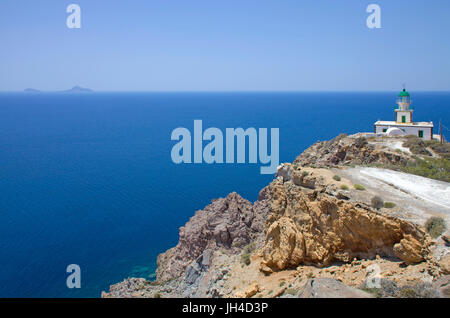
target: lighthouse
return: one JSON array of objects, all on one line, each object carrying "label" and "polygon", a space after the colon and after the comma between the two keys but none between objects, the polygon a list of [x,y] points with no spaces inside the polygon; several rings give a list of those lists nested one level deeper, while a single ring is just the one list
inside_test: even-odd
[{"label": "lighthouse", "polygon": [[395,121],[377,121],[374,125],[374,133],[388,136],[397,136],[414,135],[427,140],[431,140],[433,137],[433,122],[413,122],[413,113],[414,111],[411,107],[411,102],[410,95],[405,88],[398,94],[397,101],[397,106],[395,109]]},{"label": "lighthouse", "polygon": [[397,123],[412,123],[412,117],[413,111],[410,107],[411,104],[410,95],[406,90],[404,87],[403,89],[398,96],[397,103],[398,107],[399,108],[395,109],[395,113],[396,117],[395,118]]}]

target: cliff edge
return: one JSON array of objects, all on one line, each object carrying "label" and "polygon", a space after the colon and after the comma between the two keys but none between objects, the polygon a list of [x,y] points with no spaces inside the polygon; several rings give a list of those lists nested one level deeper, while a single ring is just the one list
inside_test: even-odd
[{"label": "cliff edge", "polygon": [[[282,164],[272,182],[260,192],[258,200],[253,204],[235,193],[216,200],[193,216],[179,232],[179,241],[176,246],[159,255],[155,282],[140,278],[131,278],[111,286],[109,292],[102,293],[102,297],[406,297],[448,297],[450,291],[448,234],[442,233],[433,239],[424,227],[424,220],[430,216],[446,216],[450,211],[445,205],[427,201],[389,182],[373,185],[370,178],[361,179],[361,166],[406,167],[411,160],[417,160],[412,152],[403,146],[404,140],[392,139],[367,139],[359,135],[351,136],[342,135],[330,141],[316,143],[290,164]],[[396,201],[383,204],[373,198],[380,195]],[[444,201],[448,184],[443,183]],[[432,183],[433,188],[442,185]]]}]

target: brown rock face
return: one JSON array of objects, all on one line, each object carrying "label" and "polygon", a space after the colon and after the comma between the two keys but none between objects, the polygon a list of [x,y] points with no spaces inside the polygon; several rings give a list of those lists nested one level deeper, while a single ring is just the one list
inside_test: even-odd
[{"label": "brown rock face", "polygon": [[249,298],[255,295],[260,291],[259,287],[257,283],[252,283],[248,288],[241,292],[236,294],[235,297],[240,298]]},{"label": "brown rock face", "polygon": [[158,281],[164,281],[178,277],[184,273],[187,265],[198,258],[207,249],[225,248],[236,252],[249,243],[258,240],[262,242],[262,238],[264,226],[264,221],[268,213],[268,189],[264,188],[260,193],[258,201],[253,205],[248,201],[244,199],[236,193],[229,194],[226,198],[222,198],[215,200],[203,210],[199,210],[195,214],[179,231],[179,242],[175,247],[159,255],[157,260],[158,268],[156,272]]},{"label": "brown rock face", "polygon": [[[315,189],[305,188],[279,177],[269,187],[271,192],[270,211],[266,225],[266,239],[262,250],[263,258],[261,269],[267,273],[269,268],[273,271],[277,271],[303,264],[329,265],[332,261],[342,261],[347,262],[356,257],[373,257],[378,254],[388,256],[396,256],[408,263],[415,263],[423,261],[427,253],[428,237],[420,227],[405,221],[378,213],[361,204],[340,200],[331,194],[330,190],[325,185],[315,184]],[[299,171],[292,171],[290,175],[295,175]]]}]

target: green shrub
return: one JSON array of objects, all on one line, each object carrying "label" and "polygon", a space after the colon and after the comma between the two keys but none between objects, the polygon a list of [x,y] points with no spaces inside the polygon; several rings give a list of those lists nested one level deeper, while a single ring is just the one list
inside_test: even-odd
[{"label": "green shrub", "polygon": [[302,174],[303,177],[305,177],[309,175],[309,172],[305,171],[303,171]]},{"label": "green shrub", "polygon": [[407,162],[406,166],[401,169],[404,172],[421,176],[446,182],[450,182],[450,159],[444,158],[427,158],[423,159],[416,157],[415,159]]},{"label": "green shrub", "polygon": [[356,190],[363,191],[365,190],[365,187],[359,184],[355,184],[354,187]]},{"label": "green shrub", "polygon": [[384,203],[381,197],[377,196],[374,196],[371,200],[371,204],[375,209],[379,209],[383,207],[384,205]]},{"label": "green shrub", "polygon": [[242,253],[241,259],[244,264],[248,266],[249,264],[250,266],[251,261],[250,257],[250,253],[244,253],[243,255]]},{"label": "green shrub", "polygon": [[450,143],[446,143],[440,144],[440,142],[436,140],[429,140],[424,143],[429,147],[435,152],[441,156],[445,157],[446,159],[450,159]]},{"label": "green shrub", "polygon": [[154,296],[154,298],[161,298],[161,294],[159,293],[155,293]]},{"label": "green shrub", "polygon": [[294,288],[289,288],[285,290],[284,294],[292,295],[294,296],[298,293],[298,289]]},{"label": "green shrub", "polygon": [[340,188],[342,190],[349,190],[349,187],[348,186],[344,184],[345,185],[341,185]]},{"label": "green shrub", "polygon": [[279,286],[282,287],[285,285],[285,282],[281,282]]},{"label": "green shrub", "polygon": [[427,231],[433,238],[437,238],[438,237],[446,230],[446,225],[444,219],[439,217],[431,217],[426,221],[425,226],[425,227]]},{"label": "green shrub", "polygon": [[355,143],[356,147],[361,148],[368,144],[367,139],[364,137],[358,137],[355,141]]},{"label": "green shrub", "polygon": [[341,181],[341,177],[337,175],[334,175],[333,178],[335,181]]},{"label": "green shrub", "polygon": [[390,209],[395,207],[396,205],[395,203],[391,202],[385,202],[384,204],[384,208],[386,208]]},{"label": "green shrub", "polygon": [[425,143],[422,139],[418,137],[413,135],[408,135],[410,136],[406,136],[406,141],[403,142],[403,147],[409,148],[412,153],[418,155],[425,155],[429,156],[432,154],[426,149],[427,147]]}]

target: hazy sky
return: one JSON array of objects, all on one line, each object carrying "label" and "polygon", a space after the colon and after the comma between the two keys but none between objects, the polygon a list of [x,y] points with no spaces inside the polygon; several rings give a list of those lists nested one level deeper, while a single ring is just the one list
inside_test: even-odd
[{"label": "hazy sky", "polygon": [[[20,90],[29,87],[45,90],[59,90],[78,85],[101,91],[202,91],[353,90],[399,90],[404,82],[409,90],[450,90],[450,1],[445,0],[232,0],[35,0],[0,0],[0,91]],[[66,7],[72,3],[80,4],[82,12],[82,29],[68,29],[66,25]],[[366,7],[372,3],[381,5],[382,29],[368,29]]]}]

